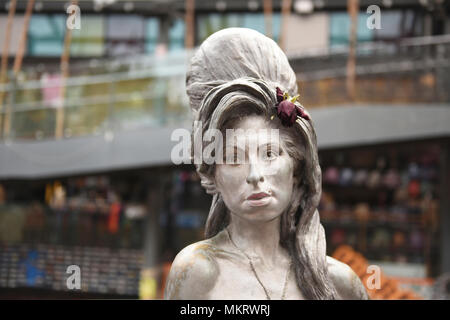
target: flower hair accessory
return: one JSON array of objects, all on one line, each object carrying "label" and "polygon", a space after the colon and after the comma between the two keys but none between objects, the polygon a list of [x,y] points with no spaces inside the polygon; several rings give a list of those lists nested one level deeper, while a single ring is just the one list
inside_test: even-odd
[{"label": "flower hair accessory", "polygon": [[[302,118],[306,120],[310,120],[310,117],[306,110],[300,105],[298,103],[296,104],[299,95],[293,96],[295,97],[290,97],[287,92],[283,92],[278,86],[276,89],[277,103],[275,106],[278,117],[280,118],[283,125],[290,127],[295,123],[298,118]],[[274,115],[270,118],[273,119]]]}]

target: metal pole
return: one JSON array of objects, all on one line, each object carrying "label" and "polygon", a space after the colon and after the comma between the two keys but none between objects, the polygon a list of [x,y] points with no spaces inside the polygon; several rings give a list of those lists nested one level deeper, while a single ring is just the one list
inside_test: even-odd
[{"label": "metal pole", "polygon": [[266,36],[270,38],[274,37],[273,36],[272,19],[272,0],[264,0],[263,4],[264,10],[265,30]]},{"label": "metal pole", "polygon": [[357,22],[359,7],[359,0],[347,0],[347,7],[348,11],[351,21],[350,27],[349,46],[349,53],[347,63],[347,79],[346,83],[347,91],[348,96],[351,101],[355,101],[355,95],[356,61],[356,55],[357,33]]},{"label": "metal pole", "polygon": [[[55,138],[60,140],[63,136],[64,124],[64,107],[65,97],[66,85],[65,81],[69,75],[69,65],[70,49],[72,34],[71,29],[66,28],[63,51],[61,58],[60,68],[61,72],[61,89],[60,87],[61,104],[56,112],[55,133]],[[76,5],[79,2],[75,0],[71,3]],[[71,14],[75,14],[74,12]]]},{"label": "metal pole", "polygon": [[[2,55],[0,73],[0,84],[4,84],[6,82],[7,78],[8,59],[9,53],[9,47],[11,35],[12,26],[16,8],[16,0],[12,0],[10,3],[7,25],[5,32],[5,39],[4,39]],[[3,137],[9,133],[10,126],[10,122],[9,118],[10,116],[8,112],[3,113],[3,102],[5,93],[3,90],[0,94],[0,114],[2,114],[2,126],[0,127]]]},{"label": "metal pole", "polygon": [[286,36],[288,32],[288,25],[289,19],[291,12],[292,0],[283,0],[282,3],[282,10],[281,14],[282,16],[282,20],[281,33],[279,39],[279,46],[280,46],[282,50],[286,50],[286,46],[287,44],[286,40]]},{"label": "metal pole", "polygon": [[26,47],[27,41],[27,37],[29,26],[29,22],[31,18],[34,4],[35,0],[28,0],[26,11],[24,19],[24,25],[22,31],[20,43],[18,51],[15,58],[13,70],[15,75],[17,75],[19,71],[20,73],[23,58]]},{"label": "metal pole", "polygon": [[194,25],[195,21],[194,19],[195,11],[195,0],[186,0],[185,3],[185,49],[189,49],[194,47],[194,39],[195,39],[194,35],[195,29]]}]

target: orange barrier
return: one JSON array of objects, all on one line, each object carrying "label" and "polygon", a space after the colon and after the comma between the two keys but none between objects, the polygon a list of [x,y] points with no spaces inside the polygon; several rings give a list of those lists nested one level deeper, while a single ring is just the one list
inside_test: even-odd
[{"label": "orange barrier", "polygon": [[368,278],[373,274],[366,272],[369,265],[367,259],[348,245],[342,245],[337,248],[333,254],[332,257],[350,266],[360,278],[368,293],[371,299],[382,300],[413,300],[424,299],[412,291],[403,289],[399,287],[400,282],[392,277],[387,277],[381,271],[380,278],[380,289],[370,289],[367,284],[368,282]]}]

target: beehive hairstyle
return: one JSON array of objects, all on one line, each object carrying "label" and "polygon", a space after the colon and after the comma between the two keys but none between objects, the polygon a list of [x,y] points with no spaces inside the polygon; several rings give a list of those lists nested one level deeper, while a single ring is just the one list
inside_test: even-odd
[{"label": "beehive hairstyle", "polygon": [[[222,129],[234,119],[254,114],[269,118],[277,101],[276,96],[276,86],[293,96],[297,94],[297,83],[295,74],[290,66],[286,56],[274,41],[254,30],[242,28],[228,28],[215,33],[205,40],[192,58],[187,72],[186,87],[195,121],[201,122],[202,126],[194,126],[192,134],[204,133],[209,129]],[[334,299],[338,297],[334,284],[329,280],[326,258],[326,246],[324,229],[320,223],[317,207],[321,196],[321,171],[318,159],[316,135],[312,121],[299,118],[291,128],[280,127],[287,151],[294,161],[294,174],[299,176],[299,182],[293,186],[291,203],[281,216],[280,235],[280,242],[288,251],[292,258],[298,286],[306,299]],[[215,164],[196,164],[196,169],[200,177],[202,185],[213,198],[206,224],[205,233],[206,238],[212,237],[225,228],[229,222],[229,212],[220,194],[216,190],[214,178]]]}]

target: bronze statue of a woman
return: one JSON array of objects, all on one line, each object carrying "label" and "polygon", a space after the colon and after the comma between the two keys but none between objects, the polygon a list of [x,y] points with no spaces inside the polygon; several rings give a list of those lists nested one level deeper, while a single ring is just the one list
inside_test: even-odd
[{"label": "bronze statue of a woman", "polygon": [[[202,185],[213,198],[206,225],[205,240],[187,246],[176,257],[172,265],[165,291],[165,299],[367,299],[367,293],[357,275],[346,265],[326,255],[325,236],[317,208],[321,194],[321,170],[319,164],[315,130],[309,114],[296,99],[297,87],[296,77],[285,55],[274,41],[253,30],[240,28],[229,28],[217,32],[204,41],[192,59],[187,76],[187,92],[195,119],[201,126],[194,126],[194,130],[217,130],[227,137],[223,144],[224,158],[236,159],[242,156],[244,161],[195,164]],[[225,132],[233,128],[249,143],[243,151],[235,139],[229,139]],[[270,135],[251,134],[274,129],[279,131],[278,139]]]}]

